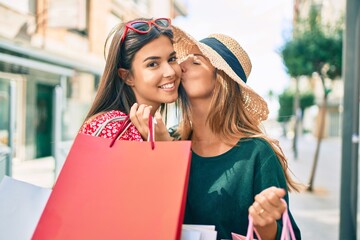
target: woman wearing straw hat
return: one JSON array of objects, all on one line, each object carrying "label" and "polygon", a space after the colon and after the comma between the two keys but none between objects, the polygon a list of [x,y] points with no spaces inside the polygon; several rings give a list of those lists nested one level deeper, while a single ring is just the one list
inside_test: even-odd
[{"label": "woman wearing straw hat", "polygon": [[[255,228],[263,240],[268,239],[280,239],[282,225],[281,216],[286,208],[282,198],[289,204],[288,190],[298,191],[301,186],[292,180],[290,176],[287,161],[277,141],[270,138],[264,134],[260,127],[260,123],[268,117],[268,108],[264,99],[255,92],[246,84],[251,70],[251,63],[247,54],[239,44],[233,38],[220,34],[213,34],[199,42],[178,28],[173,27],[175,39],[174,46],[181,63],[182,73],[182,82],[179,88],[180,105],[182,114],[182,120],[177,130],[179,139],[192,139],[192,158],[184,223],[191,224],[206,224],[215,225],[218,232],[218,239],[231,239],[231,232],[246,235],[248,223],[248,215],[252,216]],[[301,239],[300,231],[289,211],[291,220],[297,239]]]}]

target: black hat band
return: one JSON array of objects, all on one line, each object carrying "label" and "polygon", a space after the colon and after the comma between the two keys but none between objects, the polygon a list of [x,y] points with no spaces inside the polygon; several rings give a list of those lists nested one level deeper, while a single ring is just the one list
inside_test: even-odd
[{"label": "black hat band", "polygon": [[242,66],[234,54],[221,42],[215,38],[206,38],[201,40],[200,41],[200,42],[205,44],[210,47],[220,55],[227,63],[235,73],[239,76],[242,81],[246,83],[247,79],[244,70]]}]

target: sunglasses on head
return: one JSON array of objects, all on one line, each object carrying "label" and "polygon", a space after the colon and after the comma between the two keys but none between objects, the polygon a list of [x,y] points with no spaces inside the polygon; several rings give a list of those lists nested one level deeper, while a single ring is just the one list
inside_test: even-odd
[{"label": "sunglasses on head", "polygon": [[156,26],[158,28],[163,29],[167,29],[171,27],[171,19],[167,18],[156,18],[158,19],[153,19],[148,21],[142,20],[133,21],[126,24],[124,32],[121,39],[121,42],[125,39],[126,35],[129,30],[129,29],[134,31],[140,34],[147,34],[151,29],[152,25]]}]

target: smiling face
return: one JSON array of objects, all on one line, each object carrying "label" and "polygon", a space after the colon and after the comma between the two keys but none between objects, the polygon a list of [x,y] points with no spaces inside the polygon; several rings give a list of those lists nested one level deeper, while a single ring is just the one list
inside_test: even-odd
[{"label": "smiling face", "polygon": [[159,107],[161,103],[170,103],[175,101],[178,96],[178,87],[180,82],[181,72],[180,66],[177,62],[176,54],[173,47],[172,43],[168,37],[164,36],[160,36],[147,44],[138,51],[135,55],[132,64],[132,68],[126,81],[129,86],[131,86],[135,94],[137,103],[142,104],[151,105],[155,110]]},{"label": "smiling face", "polygon": [[215,73],[215,69],[209,61],[201,52],[195,45],[189,53],[189,56],[180,64],[183,72],[182,75],[182,84],[185,90],[189,100],[200,98],[211,98],[214,90],[216,80]]}]

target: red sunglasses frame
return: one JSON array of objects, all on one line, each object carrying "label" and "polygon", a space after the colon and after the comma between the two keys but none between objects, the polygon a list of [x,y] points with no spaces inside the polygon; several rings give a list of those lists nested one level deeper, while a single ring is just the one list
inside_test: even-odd
[{"label": "red sunglasses frame", "polygon": [[[155,18],[157,19],[149,20],[150,21],[141,20],[129,22],[125,25],[125,29],[121,39],[121,42],[123,42],[129,29],[134,31],[140,34],[144,34],[148,33],[151,29],[152,25],[156,26],[157,28],[166,29],[171,28],[171,19],[169,18]],[[145,31],[139,30],[133,27],[132,25],[137,23],[141,23],[148,24],[149,28]],[[168,21],[169,25],[166,27],[161,26],[155,23],[157,22],[155,21],[164,20]]]}]

